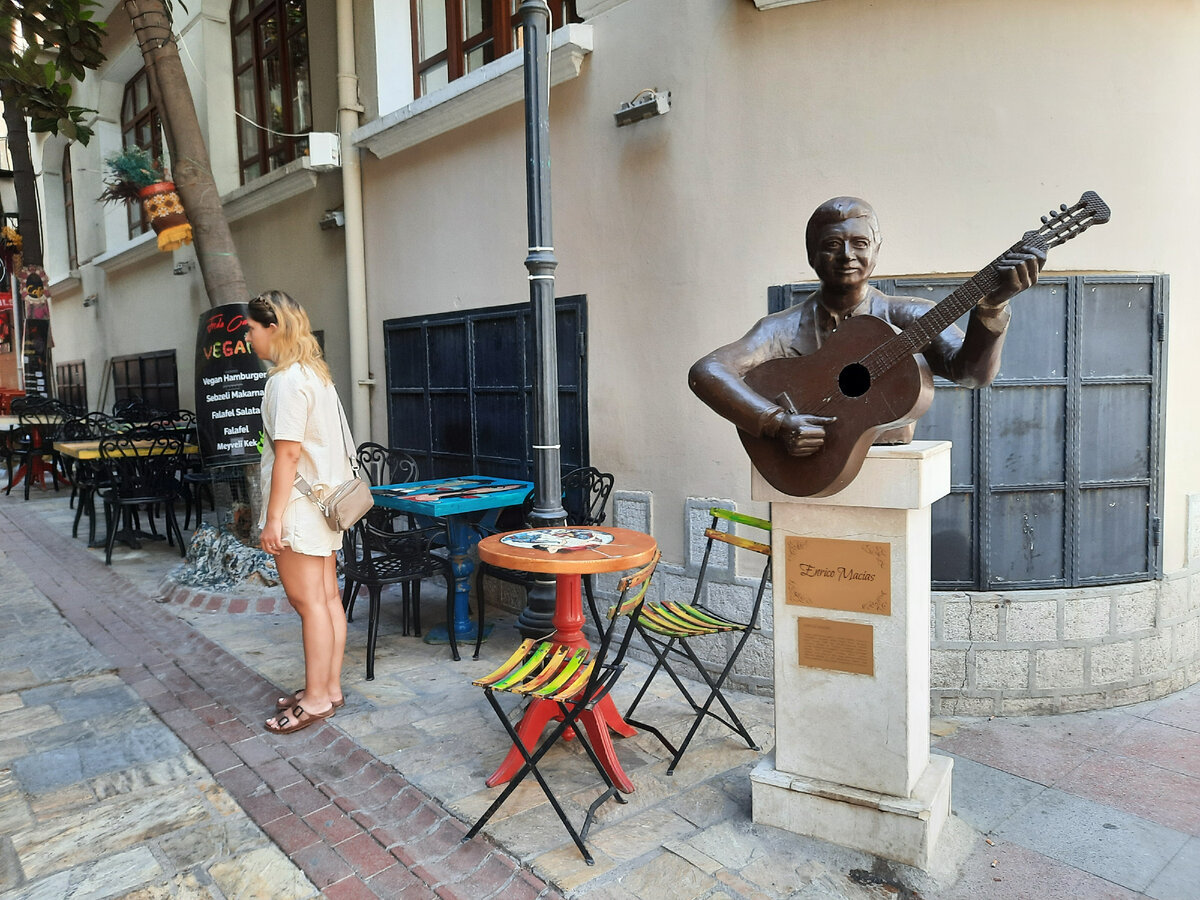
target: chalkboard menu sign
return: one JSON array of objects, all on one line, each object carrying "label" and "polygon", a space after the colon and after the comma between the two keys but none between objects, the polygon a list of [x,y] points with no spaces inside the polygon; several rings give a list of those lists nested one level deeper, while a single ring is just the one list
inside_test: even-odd
[{"label": "chalkboard menu sign", "polygon": [[238,303],[213,308],[200,316],[196,355],[196,384],[197,422],[202,456],[207,467],[256,464],[260,459],[261,405],[267,372],[251,347],[246,316],[248,304]]},{"label": "chalkboard menu sign", "polygon": [[24,384],[26,393],[44,396],[49,396],[49,379],[48,374],[50,345],[49,341],[50,321],[44,318],[37,319],[27,318],[25,322],[24,335]]}]

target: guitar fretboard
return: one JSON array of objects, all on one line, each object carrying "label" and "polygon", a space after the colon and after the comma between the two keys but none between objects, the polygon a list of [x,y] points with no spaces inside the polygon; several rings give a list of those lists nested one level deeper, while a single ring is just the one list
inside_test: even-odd
[{"label": "guitar fretboard", "polygon": [[954,291],[908,327],[865,357],[862,361],[873,379],[882,375],[903,358],[920,352],[926,347],[943,331],[990,293],[998,287],[997,266],[998,258]]}]

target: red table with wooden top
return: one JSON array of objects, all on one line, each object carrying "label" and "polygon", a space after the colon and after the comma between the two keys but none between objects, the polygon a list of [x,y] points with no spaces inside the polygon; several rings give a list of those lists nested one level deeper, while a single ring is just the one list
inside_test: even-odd
[{"label": "red table with wooden top", "polygon": [[[555,631],[550,640],[573,649],[588,648],[590,644],[583,632],[584,617],[581,588],[581,575],[624,571],[637,568],[649,562],[657,548],[656,540],[649,535],[629,529],[590,527],[585,528],[539,529],[544,532],[568,532],[589,531],[611,536],[611,542],[593,546],[556,550],[511,546],[503,543],[503,539],[518,532],[489,536],[478,543],[480,560],[500,568],[556,575],[556,597],[553,623]],[[579,718],[589,736],[593,748],[616,786],[624,793],[632,793],[635,787],[621,767],[608,733],[610,728],[628,738],[638,733],[621,718],[610,696],[605,696],[592,711],[584,711]],[[525,747],[532,752],[545,726],[558,712],[557,704],[547,700],[533,700],[516,731]],[[520,751],[513,746],[497,770],[486,781],[490,787],[510,780],[525,763]]]}]

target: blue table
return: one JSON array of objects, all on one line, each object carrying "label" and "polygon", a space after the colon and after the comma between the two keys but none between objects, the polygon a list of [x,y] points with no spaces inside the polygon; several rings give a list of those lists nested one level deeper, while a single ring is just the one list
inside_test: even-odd
[{"label": "blue table", "polygon": [[[480,476],[455,477],[374,487],[375,505],[411,514],[427,525],[433,519],[444,520],[447,530],[448,548],[455,578],[454,631],[456,642],[473,641],[476,637],[476,627],[469,617],[470,576],[475,568],[469,552],[481,536],[477,525],[488,531],[494,530],[501,509],[522,504],[534,486],[531,482]],[[446,625],[439,625],[428,630],[424,639],[426,643],[449,643],[449,634]],[[485,631],[485,639],[491,628],[490,624]]]}]

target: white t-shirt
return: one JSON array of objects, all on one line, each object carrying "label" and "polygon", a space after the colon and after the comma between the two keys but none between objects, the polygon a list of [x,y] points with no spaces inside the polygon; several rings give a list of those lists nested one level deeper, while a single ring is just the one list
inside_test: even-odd
[{"label": "white t-shirt", "polygon": [[[302,447],[297,471],[321,498],[331,489],[352,477],[353,471],[347,454],[354,450],[345,446],[335,385],[323,383],[319,377],[298,362],[268,378],[264,390],[262,409],[264,431],[273,440],[299,441]],[[264,500],[259,528],[265,527],[275,453],[271,441],[265,441],[259,470]],[[289,502],[301,499],[311,502],[294,486]]]}]

